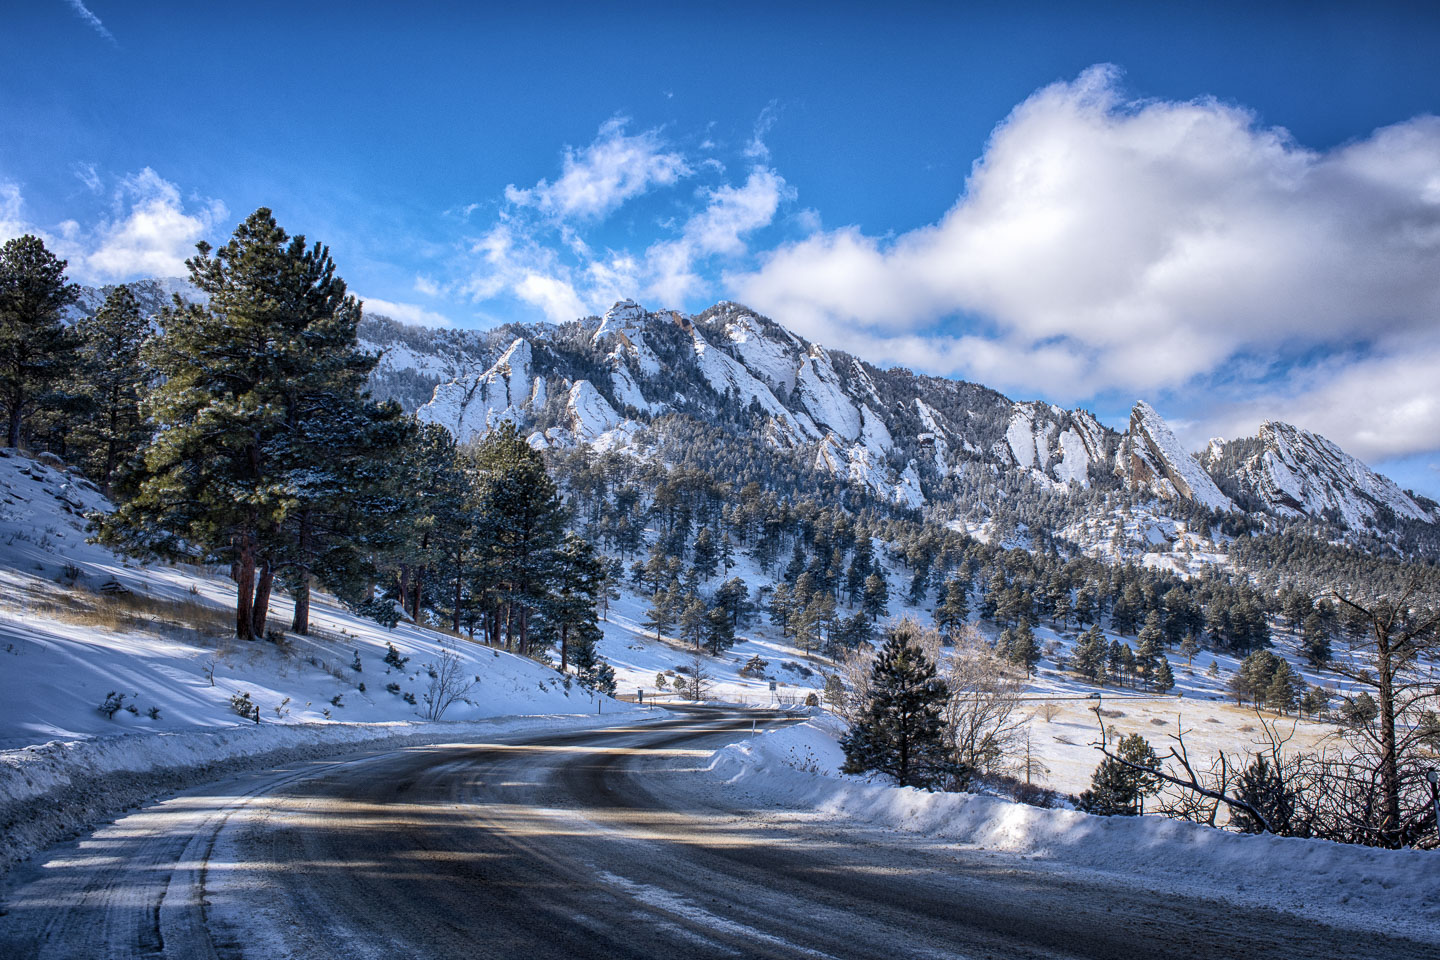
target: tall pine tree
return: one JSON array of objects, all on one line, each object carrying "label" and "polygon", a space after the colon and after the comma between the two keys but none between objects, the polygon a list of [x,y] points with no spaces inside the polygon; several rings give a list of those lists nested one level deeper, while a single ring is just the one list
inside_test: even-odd
[{"label": "tall pine tree", "polygon": [[840,742],[845,754],[844,772],[857,773],[876,771],[891,777],[901,786],[933,787],[942,783],[951,767],[944,739],[943,707],[948,697],[948,690],[919,644],[919,626],[907,620],[887,630],[885,641],[871,669],[869,696],[858,721]]}]

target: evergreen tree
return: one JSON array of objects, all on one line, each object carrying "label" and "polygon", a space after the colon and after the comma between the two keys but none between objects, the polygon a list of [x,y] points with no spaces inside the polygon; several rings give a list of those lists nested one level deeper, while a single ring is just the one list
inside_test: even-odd
[{"label": "evergreen tree", "polygon": [[1151,681],[1162,655],[1163,634],[1160,623],[1159,614],[1155,611],[1151,611],[1137,637],[1138,645],[1135,653],[1137,672],[1147,682]]},{"label": "evergreen tree", "polygon": [[887,580],[880,572],[871,573],[866,579],[864,586],[864,595],[862,608],[873,623],[888,614],[889,593]]},{"label": "evergreen tree", "polygon": [[655,632],[655,639],[659,642],[663,633],[668,632],[674,623],[678,612],[678,584],[672,584],[670,588],[657,591],[651,596],[650,604],[646,611],[642,626]]},{"label": "evergreen tree", "polygon": [[692,547],[693,565],[700,579],[708,579],[714,576],[718,568],[719,562],[719,547],[709,527],[702,527],[697,535]]},{"label": "evergreen tree", "polygon": [[731,632],[740,627],[747,620],[751,610],[748,587],[742,579],[736,577],[725,582],[716,591],[714,598],[715,603],[726,612],[730,620]]},{"label": "evergreen tree", "polygon": [[211,257],[209,244],[197,244],[198,255],[187,262],[191,281],[205,296],[204,303],[175,303],[160,314],[163,336],[152,339],[145,351],[157,385],[146,396],[144,408],[159,430],[144,454],[144,467],[136,495],[102,523],[101,540],[130,548],[181,556],[196,548],[231,563],[237,585],[236,635],[245,640],[263,634],[275,563],[285,544],[284,520],[299,506],[295,474],[295,410],[290,393],[316,358],[308,339],[314,334],[327,341],[336,328],[353,330],[359,310],[322,245],[307,248],[304,237],[290,238],[263,207],[238,226],[231,240]]},{"label": "evergreen tree", "polygon": [[1332,656],[1331,641],[1328,627],[1320,613],[1313,609],[1304,619],[1301,632],[1301,642],[1300,649],[1306,660],[1312,667],[1321,668],[1328,664]]},{"label": "evergreen tree", "polygon": [[21,444],[24,418],[36,406],[52,400],[56,389],[69,378],[76,363],[77,338],[62,322],[62,310],[76,299],[77,288],[65,280],[66,261],[57,259],[38,237],[27,234],[0,245],[0,405],[8,420],[7,447],[16,448]]},{"label": "evergreen tree", "polygon": [[482,524],[482,539],[489,549],[483,574],[494,591],[496,615],[506,626],[506,645],[527,656],[530,652],[529,628],[531,616],[553,590],[561,570],[557,552],[563,540],[563,506],[555,484],[549,476],[540,453],[521,437],[508,420],[487,435],[475,452],[479,479],[478,511]]},{"label": "evergreen tree", "polygon": [[95,315],[78,321],[74,330],[79,338],[76,391],[84,400],[83,410],[69,437],[84,470],[108,495],[116,471],[133,460],[150,436],[141,414],[140,403],[145,377],[141,351],[148,325],[130,288],[124,285],[113,287]]},{"label": "evergreen tree", "polygon": [[588,542],[572,534],[567,534],[556,558],[559,565],[555,588],[541,609],[544,623],[552,635],[558,634],[561,673],[566,672],[570,661],[569,647],[571,636],[588,627],[598,628],[596,602],[603,588],[606,564],[605,559],[597,554]]},{"label": "evergreen tree", "polygon": [[840,742],[846,757],[843,770],[848,773],[880,772],[893,778],[900,786],[934,787],[942,782],[949,770],[942,714],[949,692],[919,645],[919,627],[908,620],[887,630],[884,643],[871,669],[869,699],[862,707],[858,721]]},{"label": "evergreen tree", "polygon": [[1041,657],[1040,650],[1029,621],[1022,619],[1017,626],[1006,631],[1010,636],[1006,649],[1006,657],[1011,663],[1023,668],[1028,676],[1032,674]]},{"label": "evergreen tree", "polygon": [[[1161,782],[1153,773],[1144,772],[1110,757],[1105,757],[1094,772],[1090,789],[1082,792],[1078,798],[1077,809],[1089,813],[1108,816],[1115,815],[1133,816],[1143,813],[1144,798],[1157,792]],[[1119,740],[1116,753],[1119,758],[1149,770],[1158,769],[1158,758],[1149,744],[1140,734],[1131,734]]]},{"label": "evergreen tree", "polygon": [[[573,656],[577,679],[581,686],[607,696],[614,696],[616,689],[616,678],[614,670],[598,653],[597,644],[602,632],[592,623],[581,623],[574,633],[572,642]],[[663,675],[658,675],[657,682],[663,679]]]},{"label": "evergreen tree", "polygon": [[1164,655],[1160,655],[1152,679],[1152,688],[1159,693],[1166,693],[1176,685],[1173,671],[1168,660]]},{"label": "evergreen tree", "polygon": [[1081,637],[1075,649],[1074,657],[1076,669],[1087,678],[1103,684],[1106,678],[1106,663],[1109,650],[1103,633],[1097,625],[1092,625]]},{"label": "evergreen tree", "polygon": [[730,615],[725,608],[717,606],[710,609],[705,616],[705,627],[704,640],[706,648],[712,656],[718,656],[733,646],[735,642],[734,630]]},{"label": "evergreen tree", "polygon": [[1256,809],[1265,818],[1263,822],[1244,808],[1236,806],[1231,808],[1231,825],[1242,833],[1263,833],[1267,829],[1279,835],[1288,835],[1292,832],[1295,815],[1295,793],[1277,769],[1264,757],[1258,754],[1243,771],[1236,786],[1236,796]]},{"label": "evergreen tree", "polygon": [[968,621],[969,613],[967,592],[967,584],[958,578],[953,578],[946,584],[944,599],[935,612],[937,626],[946,634],[953,636],[956,631]]}]

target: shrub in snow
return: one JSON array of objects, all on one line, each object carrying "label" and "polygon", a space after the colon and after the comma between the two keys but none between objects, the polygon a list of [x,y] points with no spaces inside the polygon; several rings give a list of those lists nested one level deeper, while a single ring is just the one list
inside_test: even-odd
[{"label": "shrub in snow", "polygon": [[235,713],[247,719],[252,719],[256,724],[260,723],[260,713],[258,705],[254,703],[249,692],[233,694],[230,701],[232,709]]},{"label": "shrub in snow", "polygon": [[104,700],[98,707],[98,711],[108,718],[113,719],[114,714],[120,710],[124,704],[126,698],[125,694],[114,691],[109,691]]},{"label": "shrub in snow", "polygon": [[402,671],[406,663],[408,663],[409,657],[402,657],[396,647],[391,643],[387,643],[387,651],[383,661],[387,666]]},{"label": "shrub in snow", "polygon": [[356,672],[363,672],[363,668],[361,662],[358,650],[354,651],[354,657],[350,668]]},{"label": "shrub in snow", "polygon": [[387,692],[393,695],[400,695],[401,689],[398,683],[391,682],[387,684],[385,688]]},{"label": "shrub in snow", "polygon": [[343,707],[343,694],[338,694],[330,699],[331,705],[338,708]]},{"label": "shrub in snow", "polygon": [[147,710],[147,716],[152,720],[159,720],[161,716],[160,708],[153,706]]}]

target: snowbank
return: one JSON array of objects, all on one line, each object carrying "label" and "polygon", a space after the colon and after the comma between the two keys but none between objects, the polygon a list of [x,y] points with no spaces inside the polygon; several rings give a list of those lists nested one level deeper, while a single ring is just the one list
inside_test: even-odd
[{"label": "snowbank", "polygon": [[396,749],[412,745],[457,742],[483,742],[545,731],[584,729],[659,717],[659,712],[626,710],[623,714],[514,716],[474,722],[417,722],[290,724],[272,723],[173,733],[144,733],[76,741],[60,741],[0,752],[0,876],[12,865],[48,845],[159,796],[222,777],[279,764],[330,757],[366,749]]},{"label": "snowbank", "polygon": [[822,816],[848,818],[880,827],[944,839],[969,848],[1018,856],[1055,869],[1095,871],[1119,882],[1285,911],[1342,925],[1380,929],[1440,942],[1440,855],[1426,851],[1392,851],[1304,839],[1238,835],[1190,823],[1155,817],[1101,817],[1068,810],[1047,810],[990,797],[941,793],[876,784],[837,773],[843,756],[837,742],[839,723],[826,714],[809,721],[728,746],[713,754],[709,771],[720,780],[786,805],[813,809]]}]

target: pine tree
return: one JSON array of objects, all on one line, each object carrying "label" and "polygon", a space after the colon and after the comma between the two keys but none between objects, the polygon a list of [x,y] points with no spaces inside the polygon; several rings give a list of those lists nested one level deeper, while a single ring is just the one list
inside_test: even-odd
[{"label": "pine tree", "polygon": [[[1100,815],[1137,815],[1143,813],[1144,798],[1157,792],[1161,782],[1154,774],[1144,772],[1110,757],[1105,757],[1094,772],[1090,789],[1082,792],[1078,799],[1077,808],[1082,811]],[[1149,744],[1140,734],[1130,734],[1119,741],[1115,754],[1123,760],[1151,770],[1158,768],[1158,758]]]},{"label": "pine tree", "polygon": [[65,280],[66,261],[57,259],[37,236],[27,235],[7,241],[0,249],[0,405],[8,419],[7,446],[15,449],[21,444],[25,416],[35,407],[52,399],[53,392],[69,377],[75,365],[78,339],[62,322],[62,310],[76,298],[77,288]]},{"label": "pine tree", "polygon": [[1163,654],[1158,657],[1158,664],[1155,668],[1152,681],[1153,688],[1156,692],[1166,693],[1176,685],[1173,671],[1168,660]]},{"label": "pine tree", "polygon": [[1151,611],[1137,637],[1138,645],[1135,653],[1137,672],[1147,683],[1152,681],[1158,662],[1162,655],[1163,634],[1158,612]]},{"label": "pine tree", "polygon": [[1295,813],[1295,793],[1280,773],[1265,757],[1258,754],[1242,773],[1236,786],[1236,796],[1257,810],[1263,818],[1263,822],[1244,808],[1237,806],[1231,807],[1231,825],[1243,833],[1262,833],[1268,830],[1279,835],[1289,835],[1292,830]]},{"label": "pine tree", "polygon": [[1009,661],[1025,670],[1027,676],[1032,674],[1042,655],[1029,621],[1023,618],[1015,628],[1005,631],[1011,635],[1006,648],[1006,656]]},{"label": "pine tree", "polygon": [[862,608],[873,623],[888,614],[889,593],[887,580],[880,572],[869,574],[864,583],[864,595]]},{"label": "pine tree", "polygon": [[1313,610],[1304,618],[1301,634],[1301,651],[1307,661],[1312,667],[1321,668],[1328,664],[1332,656],[1331,642],[1328,628],[1320,613]]},{"label": "pine tree", "polygon": [[197,244],[198,255],[187,262],[191,281],[205,296],[204,303],[175,303],[159,316],[164,335],[150,340],[145,354],[157,383],[145,398],[144,409],[159,429],[144,453],[144,467],[136,495],[102,523],[101,540],[130,549],[184,556],[194,548],[231,563],[237,585],[236,633],[242,640],[262,636],[277,557],[285,542],[284,521],[298,506],[294,469],[294,408],[289,395],[315,358],[306,338],[353,325],[360,307],[336,275],[327,250],[319,244],[307,249],[304,237],[290,238],[263,207],[237,227],[231,241],[211,255],[209,244]]},{"label": "pine tree", "polygon": [[[581,686],[607,696],[614,696],[616,689],[616,677],[613,668],[599,655],[597,647],[602,632],[592,623],[581,623],[575,631],[572,642],[573,658],[577,679]],[[663,674],[657,676],[657,681],[663,680]]]},{"label": "pine tree", "polygon": [[70,440],[85,471],[108,494],[117,469],[132,462],[150,436],[139,408],[145,375],[140,351],[149,325],[129,287],[122,285],[112,288],[94,316],[78,320],[75,331],[79,338],[76,391],[84,400],[83,412],[73,427]]},{"label": "pine tree", "polygon": [[678,584],[672,584],[670,588],[657,591],[651,596],[650,602],[641,625],[655,632],[655,638],[658,642],[664,633],[670,630],[678,613]]},{"label": "pine tree", "polygon": [[1104,635],[1098,625],[1092,625],[1081,637],[1075,651],[1075,662],[1077,670],[1084,676],[1092,680],[1103,684],[1106,678],[1106,664],[1108,648]]},{"label": "pine tree", "polygon": [[955,577],[946,584],[944,599],[935,612],[937,626],[948,635],[952,635],[968,621],[969,613],[967,591],[967,583]]},{"label": "pine tree", "polygon": [[895,779],[900,786],[932,787],[942,782],[950,767],[944,742],[943,706],[948,697],[948,691],[919,645],[919,627],[908,620],[886,631],[886,639],[871,669],[869,701],[863,705],[860,718],[840,742],[846,756],[843,771],[851,774],[877,771]]},{"label": "pine tree", "polygon": [[706,648],[712,656],[718,656],[735,644],[734,630],[730,615],[724,607],[716,606],[708,611],[705,618],[705,628],[704,639]]},{"label": "pine tree", "polygon": [[507,646],[514,645],[523,656],[530,653],[529,625],[532,614],[554,589],[562,568],[556,555],[563,539],[563,503],[539,452],[521,437],[508,420],[487,435],[475,453],[480,482],[478,510],[489,554],[483,573],[493,587],[497,607],[496,614],[507,626]]},{"label": "pine tree", "polygon": [[693,566],[700,579],[704,580],[714,576],[719,564],[719,550],[715,539],[709,527],[702,527],[697,535],[692,547]]}]

